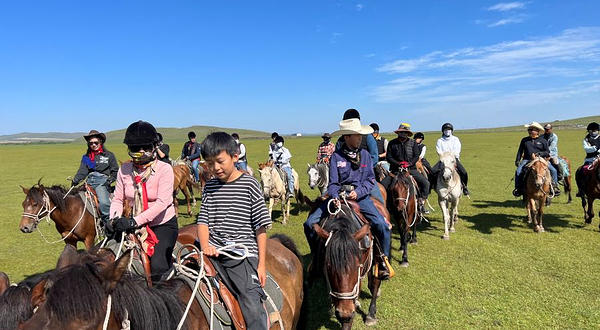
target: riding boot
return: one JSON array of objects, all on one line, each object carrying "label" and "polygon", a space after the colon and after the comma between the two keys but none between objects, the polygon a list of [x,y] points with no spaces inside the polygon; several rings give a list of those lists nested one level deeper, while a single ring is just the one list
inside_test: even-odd
[{"label": "riding boot", "polygon": [[468,189],[467,185],[464,185],[463,183],[463,193],[465,196],[469,196],[470,194],[469,190]]},{"label": "riding boot", "polygon": [[558,182],[561,182],[563,180],[564,176],[564,172],[562,164],[560,162],[555,166],[557,170],[557,178]]},{"label": "riding boot", "polygon": [[555,197],[560,196],[561,193],[560,188],[558,184],[559,183],[554,182],[552,183],[554,194]]},{"label": "riding boot", "polygon": [[425,202],[423,198],[421,197],[419,197],[418,200],[418,207],[419,211],[421,214],[425,214],[426,212],[425,205],[424,207]]},{"label": "riding boot", "polygon": [[520,175],[516,175],[515,178],[515,188],[512,193],[515,197],[519,197],[523,195],[522,184],[522,176]]}]

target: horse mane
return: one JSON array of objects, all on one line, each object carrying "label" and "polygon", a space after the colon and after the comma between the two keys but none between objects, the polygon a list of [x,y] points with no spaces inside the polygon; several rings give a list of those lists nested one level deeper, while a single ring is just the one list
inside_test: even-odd
[{"label": "horse mane", "polygon": [[0,329],[16,329],[20,322],[24,322],[33,316],[33,307],[30,300],[31,298],[31,293],[30,288],[18,285],[20,286],[10,286],[0,297]]},{"label": "horse mane", "polygon": [[405,185],[410,189],[411,186],[412,188],[412,181],[408,175],[403,175],[402,173],[398,173],[393,179],[392,182],[391,187],[395,187],[395,185],[399,182],[403,183]]},{"label": "horse mane", "polygon": [[50,187],[45,187],[39,182],[33,186],[29,189],[28,196],[35,201],[34,202],[39,204],[43,203],[43,199],[42,190],[46,192],[51,200],[59,211],[63,211],[66,209],[66,205],[64,197],[67,191],[63,186],[59,185],[54,185]]},{"label": "horse mane", "polygon": [[534,164],[538,162],[543,162],[541,163],[548,167],[548,163],[544,158],[540,157],[536,157],[525,166],[528,167],[533,167]]},{"label": "horse mane", "polygon": [[[126,318],[130,321],[131,329],[172,329],[176,328],[183,314],[184,307],[177,294],[183,282],[176,280],[158,284],[152,288],[148,288],[144,278],[135,275],[125,274],[112,293],[112,314],[119,323]],[[104,318],[106,311],[106,294],[98,268],[92,263],[70,265],[56,274],[52,287],[48,293],[46,302],[48,317],[56,317],[58,322],[62,325],[68,325],[73,319],[88,320],[100,320]]]},{"label": "horse mane", "polygon": [[[331,234],[325,253],[325,265],[331,268],[332,272],[340,274],[347,272],[354,266],[353,259],[360,255],[360,247],[353,234],[360,229],[354,220],[350,219],[345,216],[332,217],[325,222],[324,229]],[[343,212],[350,214],[351,210],[343,206]]]}]

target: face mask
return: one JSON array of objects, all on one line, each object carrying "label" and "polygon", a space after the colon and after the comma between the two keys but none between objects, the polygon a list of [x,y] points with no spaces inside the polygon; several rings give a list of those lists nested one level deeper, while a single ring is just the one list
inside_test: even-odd
[{"label": "face mask", "polygon": [[234,141],[239,144],[239,140],[237,139]]},{"label": "face mask", "polygon": [[599,134],[599,132],[597,131],[592,131],[591,130],[590,135],[592,138],[597,138]]},{"label": "face mask", "polygon": [[452,135],[452,130],[446,129],[448,130],[444,130],[443,134],[444,136],[449,137]]},{"label": "face mask", "polygon": [[152,151],[141,151],[133,152],[129,151],[128,153],[132,159],[135,164],[146,164],[156,159],[156,153],[153,149]]},{"label": "face mask", "polygon": [[276,142],[276,147],[278,148],[282,148],[283,147],[283,143],[282,142],[278,142],[277,144]]}]

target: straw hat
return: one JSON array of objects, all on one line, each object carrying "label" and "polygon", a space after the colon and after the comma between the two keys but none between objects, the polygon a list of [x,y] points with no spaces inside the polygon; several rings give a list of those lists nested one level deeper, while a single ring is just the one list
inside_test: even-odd
[{"label": "straw hat", "polygon": [[398,129],[393,132],[397,134],[401,132],[407,132],[408,134],[408,136],[412,136],[414,134],[411,132],[411,128],[410,124],[406,123],[403,123],[399,125]]},{"label": "straw hat", "polygon": [[106,141],[106,135],[96,130],[91,130],[88,134],[83,136],[85,140],[89,142],[89,140],[93,137],[98,137],[104,144]]},{"label": "straw hat", "polygon": [[374,130],[369,126],[365,125],[361,125],[360,120],[355,118],[343,120],[339,122],[339,130],[335,131],[330,135],[343,135],[360,134],[362,135],[367,134],[371,134]]},{"label": "straw hat", "polygon": [[544,129],[540,123],[534,121],[529,124],[524,125],[524,127],[528,128],[532,128],[538,130],[540,132],[544,131]]}]

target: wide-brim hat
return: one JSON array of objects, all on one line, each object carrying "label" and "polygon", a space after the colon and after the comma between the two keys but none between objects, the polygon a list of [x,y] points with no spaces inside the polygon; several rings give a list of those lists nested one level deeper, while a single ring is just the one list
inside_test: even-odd
[{"label": "wide-brim hat", "polygon": [[89,142],[89,140],[93,137],[97,137],[102,140],[102,144],[106,142],[106,135],[96,130],[91,130],[88,134],[83,136],[85,140]]},{"label": "wide-brim hat", "polygon": [[540,132],[544,131],[544,129],[540,123],[534,121],[529,124],[525,124],[524,127],[528,128],[532,128],[536,129]]},{"label": "wide-brim hat", "polygon": [[339,122],[339,130],[335,131],[330,135],[344,135],[361,134],[361,135],[373,133],[373,129],[369,126],[365,125],[361,125],[360,120],[355,118],[343,120]]},{"label": "wide-brim hat", "polygon": [[408,133],[408,136],[412,136],[413,134],[411,130],[411,128],[410,124],[406,123],[403,123],[399,125],[398,129],[393,132],[397,134],[399,134],[397,133],[404,132]]},{"label": "wide-brim hat", "polygon": [[329,133],[324,133],[321,137],[321,138],[326,139],[331,139],[331,134]]}]

